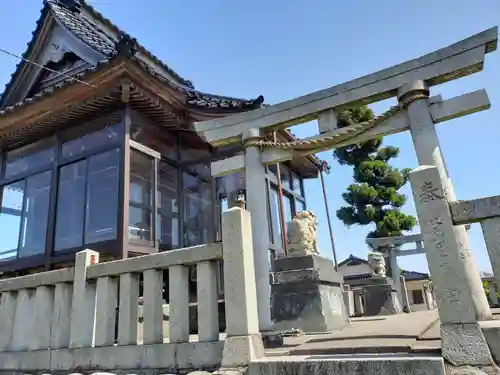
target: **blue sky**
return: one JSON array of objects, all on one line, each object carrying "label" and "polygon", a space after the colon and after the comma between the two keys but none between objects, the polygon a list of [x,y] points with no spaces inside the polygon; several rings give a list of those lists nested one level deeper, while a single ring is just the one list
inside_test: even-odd
[{"label": "blue sky", "polygon": [[[443,47],[500,23],[500,3],[496,0],[441,0],[399,1],[393,0],[371,1],[294,0],[241,2],[225,0],[200,1],[146,0],[94,0],[89,2],[114,23],[132,35],[181,75],[193,81],[199,90],[228,95],[253,98],[263,93],[267,103],[275,103],[321,89],[385,68]],[[444,154],[459,200],[500,194],[500,176],[498,172],[498,151],[500,135],[500,79],[500,51],[487,56],[484,72],[434,88],[431,93],[448,98],[486,87],[492,104],[491,110],[437,125]],[[351,168],[338,166],[327,152],[319,155],[332,163],[332,174],[325,176],[338,256],[340,260],[351,254],[366,258],[367,250],[364,240],[369,227],[346,228],[335,218],[335,211],[343,204],[340,195],[352,180]],[[41,0],[2,1],[0,16],[0,47],[17,54],[23,53],[34,29],[42,4]],[[319,243],[323,253],[330,256],[331,250],[319,180],[307,182],[308,206],[317,213],[320,223]],[[385,138],[385,143],[401,148],[401,156],[392,163],[398,167],[416,167],[417,163],[409,133],[403,133]],[[474,224],[470,233],[471,244],[481,270],[490,269],[480,227]],[[17,62],[10,56],[0,54],[0,88],[8,82]],[[421,271],[428,270],[424,255],[402,258],[399,263],[403,268]],[[291,129],[301,137],[314,134],[318,128],[314,122]],[[415,213],[408,185],[404,190],[410,199],[404,208],[404,212]],[[377,112],[382,112],[395,102],[387,101],[371,106]]]}]

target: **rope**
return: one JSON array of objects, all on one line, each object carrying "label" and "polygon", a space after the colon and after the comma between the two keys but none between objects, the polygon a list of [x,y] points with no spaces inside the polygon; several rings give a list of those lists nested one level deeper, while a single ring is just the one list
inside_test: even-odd
[{"label": "rope", "polygon": [[55,74],[55,76],[61,76],[67,79],[69,79],[75,82],[94,88],[96,88],[96,86],[78,79],[69,75],[64,72],[57,71],[46,66],[39,64],[36,62],[19,55],[17,55],[2,48],[0,48],[0,52],[26,62],[27,63],[34,65],[42,69],[50,72]]},{"label": "rope", "polygon": [[366,132],[386,120],[392,117],[398,113],[404,110],[412,103],[418,100],[427,99],[430,94],[422,90],[416,90],[403,97],[397,105],[390,108],[385,112],[369,121],[351,125],[339,129],[332,135],[327,135],[321,138],[306,140],[299,140],[288,142],[282,142],[259,139],[251,138],[244,141],[243,148],[252,147],[257,147],[261,149],[274,148],[285,150],[312,150],[324,148],[334,148],[342,142],[348,141],[361,134]]}]

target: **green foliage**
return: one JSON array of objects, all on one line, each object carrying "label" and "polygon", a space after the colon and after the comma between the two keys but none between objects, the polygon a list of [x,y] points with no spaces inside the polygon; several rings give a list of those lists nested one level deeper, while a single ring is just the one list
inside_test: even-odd
[{"label": "green foliage", "polygon": [[[354,183],[348,186],[347,191],[341,195],[347,205],[337,210],[337,216],[346,226],[375,224],[375,229],[369,233],[366,237],[385,237],[402,235],[404,231],[410,231],[416,224],[416,219],[412,216],[399,211],[406,201],[406,196],[398,192],[408,181],[410,169],[398,169],[389,165],[389,161],[399,155],[399,149],[391,146],[382,147],[382,138],[376,138],[369,141],[336,149],[333,157],[342,165],[352,166]],[[342,111],[338,116],[338,127],[343,127],[353,124],[371,120],[374,116],[372,111],[366,105],[361,107]]]}]

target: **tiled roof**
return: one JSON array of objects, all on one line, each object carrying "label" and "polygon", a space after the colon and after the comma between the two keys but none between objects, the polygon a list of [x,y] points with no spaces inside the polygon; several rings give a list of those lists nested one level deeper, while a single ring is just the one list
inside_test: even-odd
[{"label": "tiled roof", "polygon": [[[187,87],[194,89],[194,86],[192,82],[183,78],[177,73],[162,61],[156,56],[134,39],[136,47],[140,52],[144,54],[149,58],[155,63],[159,65],[167,71],[171,75],[180,82]],[[114,31],[117,35],[122,35],[126,34],[109,20],[105,17],[93,7],[85,2],[85,0],[72,0],[77,2],[79,1],[82,3],[86,10],[90,12],[97,20],[101,22]]]},{"label": "tiled roof", "polygon": [[[214,107],[229,108],[251,109],[251,107],[256,108],[263,99],[262,96],[253,101],[225,97],[206,94],[193,90],[184,88],[170,81],[149,68],[148,65],[134,57],[130,59],[138,64],[138,65],[156,78],[165,82],[187,95],[189,104],[201,107],[214,108]],[[48,87],[42,90],[31,97],[25,99],[12,105],[4,107],[0,109],[0,117],[19,108],[50,95],[56,90],[66,86],[74,82],[74,79],[83,80],[85,76],[99,69],[104,65],[106,65],[112,60],[107,60],[94,67],[89,68],[71,77],[66,78],[60,81],[56,84]]]},{"label": "tiled roof", "polygon": [[104,32],[84,17],[80,16],[77,12],[72,10],[58,1],[56,0],[46,0],[47,4],[49,5],[57,19],[74,35],[85,43],[110,58],[115,52],[114,43],[110,43],[107,39],[112,40],[112,36],[108,35],[107,38],[103,37]]},{"label": "tiled roof", "polygon": [[[149,51],[133,38],[121,30],[91,6],[83,0],[45,0],[42,10],[32,37],[22,57],[28,59],[47,17],[50,13],[65,27],[78,38],[95,50],[103,54],[107,58],[96,66],[79,73],[73,77],[81,80],[88,74],[100,68],[107,63],[117,54],[120,40],[127,39],[133,44],[133,49],[138,51],[165,70],[173,79],[167,77],[147,62],[132,53],[131,59],[136,61],[140,67],[146,70],[157,79],[169,85],[173,88],[185,94],[187,104],[194,107],[210,109],[226,109],[238,111],[252,110],[264,105],[262,96],[252,100],[216,95],[202,92],[194,89],[192,82],[183,78]],[[50,87],[46,88],[32,96],[10,106],[4,106],[5,95],[0,96],[0,116],[10,112],[29,103],[39,100],[60,88],[74,82],[72,78],[67,78]],[[9,90],[20,73],[23,62],[21,59],[4,90],[4,94]],[[118,35],[118,41],[115,35],[111,35],[99,27],[95,21],[99,22]],[[318,169],[322,162],[312,155],[309,158]],[[81,16],[81,9],[86,10],[94,20]],[[293,139],[297,139],[289,130],[284,131]]]},{"label": "tiled roof", "polygon": [[401,275],[404,276],[406,281],[411,281],[424,280],[429,279],[429,275],[426,273],[422,273],[414,271],[410,271],[402,270]]},{"label": "tiled roof", "polygon": [[364,264],[368,264],[368,261],[364,259],[357,257],[351,254],[350,255],[350,256],[339,263],[338,266],[342,266],[351,264],[354,265]]},{"label": "tiled roof", "polygon": [[[146,61],[142,60],[133,53],[131,57],[135,59],[141,67],[160,80],[186,95],[187,104],[198,107],[209,108],[234,109],[248,110],[257,108],[264,102],[262,97],[252,100],[213,95],[195,90],[191,81],[185,80],[155,56],[127,34],[113,24],[83,0],[45,0],[45,4],[42,10],[41,15],[37,22],[37,26],[33,32],[32,40],[28,43],[28,47],[22,57],[27,59],[35,43],[36,37],[40,31],[49,12],[65,27],[78,38],[95,50],[103,54],[108,60],[118,53],[117,48],[119,41],[115,36],[105,32],[94,22],[90,19],[81,15],[81,10],[85,9],[91,16],[111,29],[118,35],[120,40],[127,39],[133,44],[133,49],[141,52],[157,64],[164,68],[173,79],[165,76]],[[8,91],[16,77],[20,72],[22,62],[20,62],[5,88],[4,93]],[[4,104],[2,98],[0,102],[0,108]],[[23,104],[16,103],[15,107]]]}]

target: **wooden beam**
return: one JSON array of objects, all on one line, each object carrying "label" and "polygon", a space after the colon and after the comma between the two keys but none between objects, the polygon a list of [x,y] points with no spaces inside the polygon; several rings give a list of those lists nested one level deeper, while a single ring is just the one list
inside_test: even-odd
[{"label": "wooden beam", "polygon": [[455,225],[474,223],[490,218],[500,216],[500,195],[487,197],[471,200],[462,200],[449,203],[451,214]]},{"label": "wooden beam", "polygon": [[[440,102],[436,102],[430,105],[431,114],[435,123],[439,123],[468,114],[484,110],[489,109],[491,105],[486,90],[483,89]],[[406,113],[400,112],[386,121],[358,136],[338,144],[337,147],[363,142],[378,136],[385,136],[409,130],[410,125]],[[291,159],[297,156],[303,156],[309,154],[313,154],[328,150],[330,148],[319,148],[314,150],[302,151],[299,153],[288,150],[272,149],[264,150],[262,159],[265,164],[271,164]],[[309,140],[320,139],[326,136],[332,135],[343,130],[339,129],[334,131],[306,138],[303,140]]]},{"label": "wooden beam", "polygon": [[454,44],[421,57],[339,85],[271,106],[218,119],[195,123],[196,130],[209,142],[214,145],[222,144],[237,140],[242,133],[250,129],[282,128],[302,123],[318,117],[318,113],[332,108],[350,105],[367,104],[396,96],[398,88],[408,81],[422,80],[431,86],[460,78],[482,70],[485,54],[495,50],[498,37],[498,28],[495,27]]},{"label": "wooden beam", "polygon": [[40,122],[65,110],[76,104],[80,104],[90,98],[94,97],[116,85],[117,81],[124,72],[125,60],[118,58],[108,64],[104,64],[94,72],[90,73],[84,77],[87,85],[79,84],[69,84],[57,89],[54,93],[25,104],[23,107],[4,113],[0,115],[0,135],[6,133],[10,133],[19,128],[26,126],[26,124]]},{"label": "wooden beam", "polygon": [[129,103],[130,101],[131,86],[131,82],[128,80],[123,80],[121,86],[121,101],[124,103]]}]

